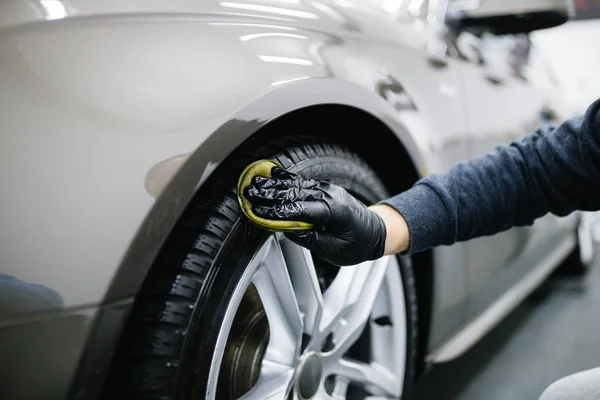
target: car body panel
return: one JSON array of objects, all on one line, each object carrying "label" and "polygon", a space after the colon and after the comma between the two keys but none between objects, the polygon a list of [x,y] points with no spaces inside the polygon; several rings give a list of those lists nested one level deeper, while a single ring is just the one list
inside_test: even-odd
[{"label": "car body panel", "polygon": [[[296,27],[287,19],[285,26],[272,23],[272,14],[244,16],[216,12],[213,5],[195,8],[198,14],[168,6],[166,10],[141,16],[108,1],[104,8],[93,2],[61,2],[76,17],[12,26],[5,22],[0,34],[0,84],[4,92],[0,114],[6,133],[2,139],[2,208],[0,221],[13,229],[3,232],[4,273],[52,288],[60,294],[67,308],[126,298],[134,296],[163,241],[202,180],[233,148],[269,121],[288,112],[315,104],[344,104],[371,113],[394,131],[424,174],[440,172],[468,155],[461,145],[464,128],[454,59],[441,68],[433,65],[413,39],[406,47],[401,35],[392,36],[392,24],[355,11],[352,28],[323,17],[323,30]],[[461,322],[466,290],[462,273],[463,263],[455,257],[446,257],[445,270],[438,277],[450,277],[436,304],[441,326],[450,331]],[[378,42],[361,33],[375,31],[387,34],[387,41]],[[416,31],[410,23],[403,28],[423,34],[424,24]],[[35,243],[35,251],[27,251],[24,243]]]},{"label": "car body panel", "polygon": [[70,310],[50,316],[27,317],[7,324],[5,322],[0,325],[0,373],[3,381],[0,387],[0,397],[4,399],[65,399],[78,368],[80,357],[85,351],[92,328],[97,309],[93,307],[84,309]]},{"label": "car body panel", "polygon": [[[558,92],[558,88],[547,85],[540,91],[540,65],[535,58],[539,57],[526,34],[497,36],[485,32],[479,38],[471,38],[470,46],[478,55],[472,59],[466,60],[459,70],[464,74],[464,91],[467,99],[465,103],[468,123],[467,132],[471,158],[493,151],[496,146],[505,146],[536,130],[543,122],[549,108],[556,116],[566,116],[565,104],[556,104],[551,91]],[[467,254],[469,297],[468,320],[475,318],[493,303],[543,260],[549,249],[558,245],[573,230],[571,226],[555,216],[549,215],[538,220],[530,227],[519,227],[488,237],[478,238],[467,242]],[[560,122],[558,117],[552,122]]]},{"label": "car body panel", "polygon": [[95,399],[99,394],[124,325],[130,313],[134,301],[128,300],[108,303],[100,307],[87,307],[57,311],[50,314],[28,316],[13,320],[0,322],[0,367],[0,372],[3,383],[0,387],[0,399],[34,399],[57,400],[69,398],[82,400]]}]

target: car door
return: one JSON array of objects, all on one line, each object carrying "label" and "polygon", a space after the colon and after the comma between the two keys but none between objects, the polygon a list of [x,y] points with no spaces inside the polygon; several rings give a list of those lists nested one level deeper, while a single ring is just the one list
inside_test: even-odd
[{"label": "car door", "polygon": [[[459,32],[454,42],[457,53],[462,61],[461,68],[470,157],[480,156],[492,150],[497,146],[507,145],[511,142],[522,138],[536,129],[542,121],[546,109],[544,96],[531,81],[527,67],[531,43],[527,34],[507,35],[499,36],[486,32],[477,35],[467,32]],[[532,227],[520,227],[498,234],[469,241],[466,246],[466,260],[468,271],[469,300],[468,305],[468,319],[474,318],[510,288],[532,268],[538,264],[544,253],[541,249],[551,244],[555,217],[549,216],[538,220]]]},{"label": "car door", "polygon": [[[423,148],[423,154],[427,161],[426,174],[444,173],[455,164],[468,158],[469,150],[465,139],[464,112],[460,98],[460,85],[459,62],[446,52],[447,48],[443,34],[444,1],[422,0],[402,0],[394,2],[399,6],[390,17],[398,29],[398,37],[407,41],[407,46],[416,51],[405,55],[388,53],[390,58],[387,63],[394,66],[390,72],[397,76],[404,78],[403,84],[408,93],[411,93],[418,108],[432,135],[429,142]],[[466,318],[467,302],[465,247],[465,243],[459,243],[453,246],[443,246],[435,249],[436,268],[432,284],[434,288],[431,309],[432,315],[429,344],[433,346],[440,343],[459,328]],[[412,120],[411,114],[404,114],[408,117],[404,122],[418,133],[417,119]]]}]

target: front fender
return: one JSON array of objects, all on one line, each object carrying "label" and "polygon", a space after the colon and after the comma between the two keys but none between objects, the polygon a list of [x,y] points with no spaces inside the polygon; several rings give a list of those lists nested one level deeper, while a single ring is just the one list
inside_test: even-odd
[{"label": "front fender", "polygon": [[[4,263],[0,272],[51,288],[61,296],[65,308],[130,297],[136,293],[164,239],[204,178],[240,143],[271,120],[293,110],[317,104],[344,104],[373,114],[396,133],[420,170],[435,169],[426,155],[440,143],[426,115],[417,109],[431,90],[424,90],[426,70],[414,66],[426,63],[404,48],[373,44],[365,48],[362,41],[309,30],[266,24],[174,17],[105,17],[72,19],[0,29],[0,118],[3,128],[0,144],[1,223],[3,227],[0,245]],[[390,61],[408,57],[399,67]]]},{"label": "front fender", "polygon": [[[293,83],[273,90],[239,110],[234,117],[222,125],[197,149],[191,154],[169,159],[158,165],[152,173],[161,177],[155,180],[155,187],[161,187],[160,192],[132,243],[107,296],[108,299],[124,298],[136,293],[160,246],[187,205],[196,191],[206,179],[231,152],[236,147],[270,121],[289,112],[313,105],[334,103],[353,107],[375,115],[392,129],[411,156],[414,164],[421,167],[421,171],[425,172],[427,165],[417,143],[406,127],[400,124],[388,111],[377,96],[349,83],[334,79],[316,79]],[[169,163],[179,164],[172,168]],[[165,173],[157,172],[164,169]]]}]

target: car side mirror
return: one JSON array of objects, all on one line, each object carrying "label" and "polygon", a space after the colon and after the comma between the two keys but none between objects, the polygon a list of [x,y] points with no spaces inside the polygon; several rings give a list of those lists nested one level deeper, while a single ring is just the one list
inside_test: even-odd
[{"label": "car side mirror", "polygon": [[449,0],[446,19],[448,23],[458,28],[482,31],[490,31],[496,34],[505,34],[528,33],[532,31],[561,25],[574,15],[574,6],[571,0]]}]

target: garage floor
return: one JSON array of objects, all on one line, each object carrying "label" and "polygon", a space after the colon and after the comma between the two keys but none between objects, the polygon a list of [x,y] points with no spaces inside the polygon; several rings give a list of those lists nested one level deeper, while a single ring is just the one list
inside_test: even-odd
[{"label": "garage floor", "polygon": [[459,359],[435,367],[419,388],[414,400],[537,400],[543,389],[556,379],[581,370],[600,366],[600,259],[597,248],[595,266],[587,276],[582,278],[574,277],[552,276],[517,309],[484,339]]}]

